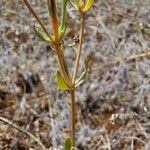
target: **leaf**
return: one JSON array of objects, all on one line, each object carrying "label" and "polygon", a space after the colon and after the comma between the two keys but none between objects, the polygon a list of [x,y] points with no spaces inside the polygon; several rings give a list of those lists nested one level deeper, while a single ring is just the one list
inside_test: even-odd
[{"label": "leaf", "polygon": [[85,69],[81,75],[77,81],[76,79],[75,87],[77,87],[82,84],[85,80],[86,76],[86,72]]},{"label": "leaf", "polygon": [[59,36],[60,40],[64,37],[66,29],[66,25],[64,25],[62,29],[60,27],[59,30]]},{"label": "leaf", "polygon": [[77,0],[77,2],[79,10],[82,10],[83,6],[84,8],[85,2],[82,0]]},{"label": "leaf", "polygon": [[75,87],[77,87],[82,84],[85,80],[87,75],[88,65],[88,58],[87,55],[84,62],[85,66],[85,67],[82,73],[78,79],[77,79],[75,83]]},{"label": "leaf", "polygon": [[34,31],[39,38],[43,41],[48,42],[50,42],[50,40],[48,36],[43,32],[39,31],[39,26],[38,28],[35,24],[34,27]]},{"label": "leaf", "polygon": [[68,90],[69,88],[67,84],[61,74],[59,70],[58,69],[56,76],[56,82],[58,86],[61,90]]},{"label": "leaf", "polygon": [[71,150],[71,140],[68,136],[65,140],[64,146],[64,150]]},{"label": "leaf", "polygon": [[87,1],[83,9],[84,12],[87,12],[92,6],[94,2],[94,0],[87,0]]},{"label": "leaf", "polygon": [[61,24],[61,29],[64,29],[66,25],[66,16],[67,4],[68,0],[63,0],[62,7],[62,11]]},{"label": "leaf", "polygon": [[64,37],[66,29],[66,16],[67,4],[68,0],[63,0],[62,7],[62,11],[61,22],[61,26],[59,28],[59,38],[60,40]]}]

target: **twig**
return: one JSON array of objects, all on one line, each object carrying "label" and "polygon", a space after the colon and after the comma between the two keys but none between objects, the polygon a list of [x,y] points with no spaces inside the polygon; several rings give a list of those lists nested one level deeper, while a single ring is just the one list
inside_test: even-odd
[{"label": "twig", "polygon": [[126,60],[130,60],[138,58],[146,57],[150,56],[150,51],[148,51],[138,54],[129,56]]},{"label": "twig", "polygon": [[133,137],[135,136],[131,137],[123,137],[121,138],[128,139],[133,139],[138,141],[144,144],[145,145],[147,145],[147,143],[139,138],[137,137]]},{"label": "twig", "polygon": [[108,147],[108,150],[111,150],[111,145],[110,140],[107,133],[106,134],[107,143]]},{"label": "twig", "polygon": [[[53,113],[52,109],[53,111],[52,105],[54,98],[54,97],[53,95],[51,101],[49,98],[47,99],[48,103],[48,106],[50,119],[52,130],[55,130],[55,125],[53,117]],[[57,143],[56,138],[57,137],[53,136],[51,137],[53,146],[56,146]],[[51,91],[51,93],[52,93],[52,92]]]},{"label": "twig", "polygon": [[24,130],[17,125],[10,121],[8,119],[1,116],[0,115],[0,120],[10,125],[15,128],[19,131],[27,135],[35,141],[41,146],[42,150],[46,150],[46,148],[40,140],[39,142],[39,139],[34,136],[34,135],[29,132]]},{"label": "twig", "polygon": [[94,146],[93,150],[96,150],[101,143],[102,141],[102,140],[101,138],[95,146]]},{"label": "twig", "polygon": [[[125,61],[128,61],[140,58],[146,57],[150,57],[150,51],[148,50],[139,54],[135,54],[130,56],[121,56],[123,57],[117,56],[111,60],[106,62],[106,63],[103,64],[99,66],[99,69],[107,68],[119,63],[121,63]],[[97,71],[97,67],[96,70],[94,68],[94,71],[98,72]]]}]

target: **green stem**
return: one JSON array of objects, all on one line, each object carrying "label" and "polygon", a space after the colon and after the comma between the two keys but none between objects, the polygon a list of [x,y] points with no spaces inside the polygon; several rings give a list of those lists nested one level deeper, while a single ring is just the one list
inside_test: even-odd
[{"label": "green stem", "polygon": [[81,22],[81,30],[79,40],[80,40],[79,47],[77,53],[75,64],[75,69],[74,70],[72,82],[75,83],[76,78],[77,74],[77,72],[79,64],[81,52],[83,43],[84,30],[85,22],[85,14],[83,13],[84,14],[80,14],[82,15]]},{"label": "green stem", "polygon": [[63,51],[60,46],[55,46],[56,51],[57,55],[57,61],[59,65],[60,70],[64,78],[64,79],[69,87],[71,88],[72,86],[71,78],[70,77],[68,71],[67,73],[67,69],[65,63],[66,63],[65,60],[64,55],[62,51]]},{"label": "green stem", "polygon": [[[71,137],[72,147],[75,148],[75,137],[76,121],[76,104],[75,91],[75,87],[74,88],[70,90],[71,100]],[[83,40],[84,31],[85,21],[85,15],[84,13],[80,14],[82,15],[81,22],[81,30],[79,40],[80,40],[79,47],[78,49],[76,58],[74,71],[72,80],[72,84],[75,86],[75,82],[77,74],[77,72],[79,64],[80,57],[82,48]]]},{"label": "green stem", "polygon": [[75,94],[75,89],[71,89],[70,91],[71,99],[71,139],[72,147],[75,148],[75,136],[76,122],[76,109]]}]

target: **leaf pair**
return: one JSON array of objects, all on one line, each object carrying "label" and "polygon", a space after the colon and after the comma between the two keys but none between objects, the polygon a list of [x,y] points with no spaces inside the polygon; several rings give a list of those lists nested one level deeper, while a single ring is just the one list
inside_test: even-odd
[{"label": "leaf pair", "polygon": [[[48,7],[49,13],[52,19],[52,23],[54,32],[54,36],[51,35],[52,39],[53,40],[57,39],[58,44],[61,41],[65,34],[66,28],[66,16],[67,4],[68,0],[63,0],[62,5],[62,9],[61,24],[62,25],[58,26],[57,13],[56,7],[55,0],[48,0]],[[38,25],[34,25],[34,30],[37,36],[43,41],[48,42],[52,42],[49,38],[45,33],[46,32],[43,32],[39,30],[40,28],[36,26]]]},{"label": "leaf pair", "polygon": [[[88,65],[88,57],[86,57],[84,62],[85,66],[85,67],[82,73],[78,79],[77,79],[75,83],[75,87],[77,87],[81,85],[85,80],[87,75]],[[56,76],[56,82],[58,86],[61,90],[69,90],[69,87],[65,81],[59,70],[58,69]]]},{"label": "leaf pair", "polygon": [[70,0],[70,3],[77,9],[83,11],[81,12],[85,12],[89,11],[89,10],[92,6],[94,2],[94,0],[87,0],[86,2],[83,0]]},{"label": "leaf pair", "polygon": [[[49,42],[47,43],[52,42],[50,39],[44,32],[40,31],[40,28],[38,27],[36,26],[38,25],[34,25],[34,31],[37,36],[38,37],[40,37],[38,38],[45,42]],[[66,30],[66,26],[65,26],[61,29],[60,27],[59,30],[59,36],[61,40],[64,36]],[[54,40],[54,37],[51,38]]]},{"label": "leaf pair", "polygon": [[86,4],[84,5],[83,12],[87,12],[92,6],[94,2],[94,0],[87,0]]}]

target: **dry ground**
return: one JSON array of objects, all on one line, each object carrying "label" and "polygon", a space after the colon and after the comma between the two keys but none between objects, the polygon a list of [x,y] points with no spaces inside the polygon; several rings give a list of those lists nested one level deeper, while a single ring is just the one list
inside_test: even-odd
[{"label": "dry ground", "polygon": [[[90,54],[90,61],[88,77],[86,83],[79,88],[77,94],[78,122],[76,134],[78,149],[81,150],[150,150],[150,55],[150,0],[95,0],[94,6],[87,16],[85,35],[85,42],[83,50],[82,61],[85,53]],[[60,149],[63,144],[64,137],[69,134],[69,108],[70,104],[69,100],[69,96],[67,92],[63,93],[57,87],[54,80],[57,66],[54,53],[50,51],[48,45],[42,42],[34,35],[33,28],[35,20],[21,2],[21,0],[0,0],[0,149],[5,150],[29,150],[27,149],[41,150],[42,145],[49,149],[54,148]],[[73,8],[69,7],[68,12],[68,27],[65,40],[66,48],[66,56],[70,69],[72,68],[74,57],[75,59],[75,47],[67,46],[74,41],[71,40],[78,35],[79,29],[79,16]],[[46,23],[50,23],[47,19],[47,11],[46,0],[31,0],[33,7]],[[80,72],[84,62],[80,61]]]}]

